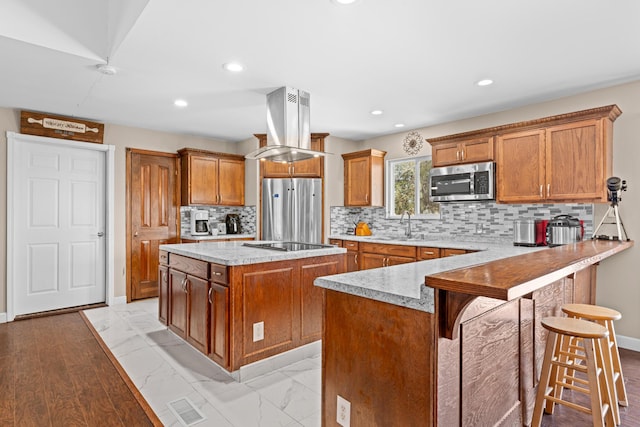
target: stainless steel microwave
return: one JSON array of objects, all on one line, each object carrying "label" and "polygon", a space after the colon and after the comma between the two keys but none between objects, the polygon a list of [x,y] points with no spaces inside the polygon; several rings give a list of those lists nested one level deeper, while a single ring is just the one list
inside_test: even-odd
[{"label": "stainless steel microwave", "polygon": [[479,163],[459,165],[435,168],[431,169],[430,176],[430,190],[429,195],[430,201],[437,202],[460,201],[495,200],[495,173],[494,162]]}]

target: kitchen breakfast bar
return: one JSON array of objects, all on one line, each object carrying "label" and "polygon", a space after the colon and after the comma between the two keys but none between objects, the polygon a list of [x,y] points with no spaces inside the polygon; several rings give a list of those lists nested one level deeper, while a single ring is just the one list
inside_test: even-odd
[{"label": "kitchen breakfast bar", "polygon": [[[481,251],[455,257],[438,259],[318,278],[314,284],[325,289],[322,358],[322,426],[336,426],[338,416],[349,417],[351,426],[507,426],[530,424],[547,332],[539,325],[542,318],[561,314],[560,306],[566,302],[595,303],[596,268],[599,262],[632,246],[633,242],[587,240],[579,243],[543,249],[487,245]],[[616,284],[600,283],[602,289]]]}]

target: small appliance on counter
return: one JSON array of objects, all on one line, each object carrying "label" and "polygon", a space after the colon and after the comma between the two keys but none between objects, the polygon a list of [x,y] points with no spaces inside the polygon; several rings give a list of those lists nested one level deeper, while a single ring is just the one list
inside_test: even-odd
[{"label": "small appliance on counter", "polygon": [[547,243],[550,247],[573,243],[582,241],[584,233],[584,229],[583,222],[577,218],[570,215],[557,215],[547,224]]},{"label": "small appliance on counter", "polygon": [[514,240],[513,242],[515,246],[543,246],[547,244],[546,231],[548,220],[535,219],[531,218],[525,218],[525,219],[514,220]]},{"label": "small appliance on counter", "polygon": [[227,214],[225,219],[226,229],[226,234],[241,234],[240,218],[238,214]]},{"label": "small appliance on counter", "polygon": [[190,226],[191,235],[197,236],[198,235],[208,235],[210,230],[209,229],[209,212],[205,210],[195,210],[191,212],[191,221]]},{"label": "small appliance on counter", "polygon": [[359,222],[356,227],[355,231],[355,235],[360,236],[371,236],[372,234],[371,230],[366,222]]}]

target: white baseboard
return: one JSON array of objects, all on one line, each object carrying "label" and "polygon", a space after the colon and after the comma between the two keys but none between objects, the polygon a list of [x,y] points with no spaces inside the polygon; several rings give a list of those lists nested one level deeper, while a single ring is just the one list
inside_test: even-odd
[{"label": "white baseboard", "polygon": [[125,296],[120,296],[118,297],[113,297],[108,305],[122,305],[127,303],[127,297]]},{"label": "white baseboard", "polygon": [[5,312],[1,313],[0,314],[0,324],[2,323],[6,323],[7,321],[7,313]]},{"label": "white baseboard", "polygon": [[640,339],[636,338],[623,336],[618,334],[616,334],[617,343],[619,348],[622,348],[635,351],[640,352]]}]

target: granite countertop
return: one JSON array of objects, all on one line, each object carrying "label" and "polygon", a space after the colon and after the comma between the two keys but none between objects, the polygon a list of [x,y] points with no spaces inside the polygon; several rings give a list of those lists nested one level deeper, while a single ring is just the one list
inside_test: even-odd
[{"label": "granite countertop", "polygon": [[256,237],[255,233],[245,234],[228,234],[206,235],[192,235],[188,233],[184,233],[181,235],[181,239],[195,240],[202,241],[214,240],[235,239],[254,238]]},{"label": "granite countertop", "polygon": [[477,251],[484,251],[490,248],[512,246],[513,238],[496,238],[489,240],[485,237],[481,235],[468,235],[462,236],[444,235],[431,235],[419,234],[412,238],[408,239],[402,235],[394,235],[376,234],[369,236],[360,236],[345,234],[334,234],[329,236],[329,239],[335,239],[355,241],[409,246],[447,248],[456,249],[463,249]]},{"label": "granite countertop", "polygon": [[[332,246],[326,248],[300,251],[289,251],[271,250],[244,246],[244,242],[227,242],[205,241],[207,242],[161,245],[159,249],[165,251],[208,262],[231,266],[253,264],[267,262],[341,254],[346,253],[346,249]],[[250,243],[268,243],[271,241],[256,241]]]},{"label": "granite countertop", "polygon": [[487,263],[493,261],[548,249],[544,247],[519,247],[503,241],[494,242],[486,241],[465,241],[460,239],[444,240],[392,240],[388,238],[379,239],[374,236],[333,235],[329,238],[338,239],[377,242],[377,243],[464,249],[478,251],[468,254],[430,260],[322,277],[315,279],[314,284],[320,287],[427,312],[434,312],[434,289],[425,285],[425,276]]}]

